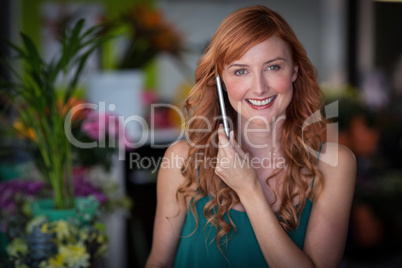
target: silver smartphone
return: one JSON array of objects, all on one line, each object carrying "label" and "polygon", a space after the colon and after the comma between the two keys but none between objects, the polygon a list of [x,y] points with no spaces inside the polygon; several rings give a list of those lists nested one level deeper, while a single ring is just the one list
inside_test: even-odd
[{"label": "silver smartphone", "polygon": [[226,113],[225,104],[224,102],[222,88],[220,76],[218,75],[216,78],[217,89],[219,98],[219,102],[222,116],[223,125],[226,136],[229,138],[229,134],[230,130],[228,124],[228,119]]}]

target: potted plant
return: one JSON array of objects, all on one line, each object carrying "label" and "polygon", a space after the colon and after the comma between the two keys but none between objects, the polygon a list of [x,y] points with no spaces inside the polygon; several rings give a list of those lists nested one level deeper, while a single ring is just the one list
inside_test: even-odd
[{"label": "potted plant", "polygon": [[[52,207],[58,210],[74,209],[76,202],[74,195],[72,180],[72,168],[71,145],[65,133],[65,122],[68,116],[67,107],[75,91],[82,71],[86,61],[101,43],[109,37],[103,34],[103,25],[98,25],[85,30],[84,25],[84,20],[80,19],[71,30],[64,29],[60,39],[61,51],[49,62],[44,61],[32,40],[26,35],[21,32],[22,46],[7,42],[16,53],[15,58],[22,61],[23,72],[18,71],[8,62],[8,68],[15,79],[11,82],[2,81],[1,88],[2,92],[6,94],[11,104],[17,111],[21,127],[15,129],[22,133],[29,133],[38,150],[38,156],[35,160],[38,168],[47,185],[52,196]],[[26,128],[30,131],[20,131]]]},{"label": "potted plant", "polygon": [[[172,55],[176,58],[180,57],[180,54],[184,47],[182,35],[176,30],[174,26],[165,19],[162,12],[158,10],[148,3],[136,3],[125,11],[105,19],[105,31],[117,36],[109,43],[114,49],[109,51],[115,53],[110,53],[104,57],[105,61],[103,66],[105,70],[94,74],[90,77],[88,100],[94,103],[105,102],[108,108],[108,104],[114,104],[116,108],[115,113],[126,118],[135,115],[145,118],[145,111],[146,105],[141,101],[142,93],[144,88],[154,86],[155,82],[153,67],[152,63],[156,56],[165,53]],[[138,125],[133,123],[127,125],[128,136],[136,139],[141,130]],[[113,91],[109,90],[113,87]]]},{"label": "potted plant", "polygon": [[121,56],[117,58],[116,69],[140,69],[145,66],[160,53],[167,53],[178,58],[183,48],[183,39],[180,33],[176,31],[174,26],[164,19],[163,14],[158,10],[152,7],[150,4],[140,3],[133,6],[118,16],[105,21],[106,30],[122,34],[125,38],[127,42],[126,46],[122,50]]}]

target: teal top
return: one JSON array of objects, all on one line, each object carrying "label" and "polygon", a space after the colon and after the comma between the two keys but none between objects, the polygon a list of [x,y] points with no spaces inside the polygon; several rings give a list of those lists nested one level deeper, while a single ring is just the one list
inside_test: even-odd
[{"label": "teal top", "polygon": [[[259,246],[257,240],[246,212],[237,211],[233,209],[229,211],[231,217],[237,229],[237,233],[232,229],[228,235],[229,241],[226,245],[224,240],[221,247],[225,254],[225,257],[219,250],[215,239],[216,233],[216,228],[210,224],[206,225],[206,219],[203,213],[203,208],[209,200],[211,196],[205,196],[196,202],[196,209],[198,216],[199,226],[193,234],[196,225],[194,216],[189,208],[185,222],[182,229],[181,238],[176,257],[174,267],[181,268],[200,268],[229,267],[233,268],[256,267],[268,267],[268,266]],[[290,237],[299,248],[303,249],[305,235],[312,206],[310,199],[306,199],[306,203],[301,215],[300,223],[297,229],[293,232],[287,233]],[[228,217],[226,213],[223,218],[228,222]]]},{"label": "teal top", "polygon": [[[238,268],[251,267],[255,268],[268,267],[257,240],[249,219],[246,213],[232,209],[228,211],[237,229],[237,233],[232,229],[228,235],[228,244],[222,237],[221,245],[224,255],[219,251],[215,238],[216,234],[216,228],[211,224],[206,225],[207,221],[203,213],[204,207],[212,196],[205,196],[196,202],[195,206],[198,217],[199,224],[197,229],[194,215],[189,208],[181,234],[181,237],[174,264],[174,268],[221,268],[225,267],[232,268]],[[301,213],[300,222],[298,228],[288,234],[294,243],[301,249],[303,249],[305,235],[312,207],[312,201],[307,197],[305,207]],[[224,221],[229,222],[228,214],[224,214]],[[314,178],[311,187],[313,189],[314,182]],[[320,148],[318,158],[321,152],[321,146]]]}]

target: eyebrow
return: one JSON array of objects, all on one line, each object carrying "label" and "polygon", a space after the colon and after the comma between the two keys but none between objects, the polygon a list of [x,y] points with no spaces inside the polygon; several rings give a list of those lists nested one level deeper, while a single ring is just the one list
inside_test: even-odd
[{"label": "eyebrow", "polygon": [[[230,65],[229,64],[228,69],[234,67],[248,67],[248,65],[246,64],[235,63]],[[286,59],[281,57],[276,57],[278,58],[275,58],[264,63],[264,65],[267,64],[280,60],[286,61]]]}]

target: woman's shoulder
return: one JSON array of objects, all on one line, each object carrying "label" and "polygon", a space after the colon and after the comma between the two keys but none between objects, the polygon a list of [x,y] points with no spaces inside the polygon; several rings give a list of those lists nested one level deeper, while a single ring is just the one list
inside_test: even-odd
[{"label": "woman's shoulder", "polygon": [[185,179],[181,171],[183,166],[186,162],[189,146],[186,141],[182,140],[170,145],[165,152],[164,156],[159,169],[157,182],[158,192],[161,195],[175,196],[177,190],[179,186],[183,183]]},{"label": "woman's shoulder", "polygon": [[328,143],[323,143],[319,157],[319,161],[322,167],[330,166],[334,168],[340,167],[344,167],[350,165],[355,165],[356,159],[352,151],[347,147],[343,145],[336,143],[330,142],[326,142]]},{"label": "woman's shoulder", "polygon": [[323,173],[325,181],[324,183],[328,185],[333,185],[331,184],[350,186],[354,185],[356,176],[356,160],[355,156],[351,150],[347,147],[343,145],[337,143],[333,143],[329,142],[322,145],[321,152],[318,165],[321,172]]},{"label": "woman's shoulder", "polygon": [[165,153],[165,157],[169,158],[176,157],[176,158],[179,157],[185,160],[187,159],[190,146],[187,141],[188,140],[182,140],[175,142],[168,147]]},{"label": "woman's shoulder", "polygon": [[161,174],[176,172],[178,176],[180,174],[181,176],[181,172],[182,166],[186,164],[186,161],[188,156],[188,152],[190,147],[187,141],[185,140],[180,140],[170,145],[166,150],[162,161],[160,167],[159,173]]}]

